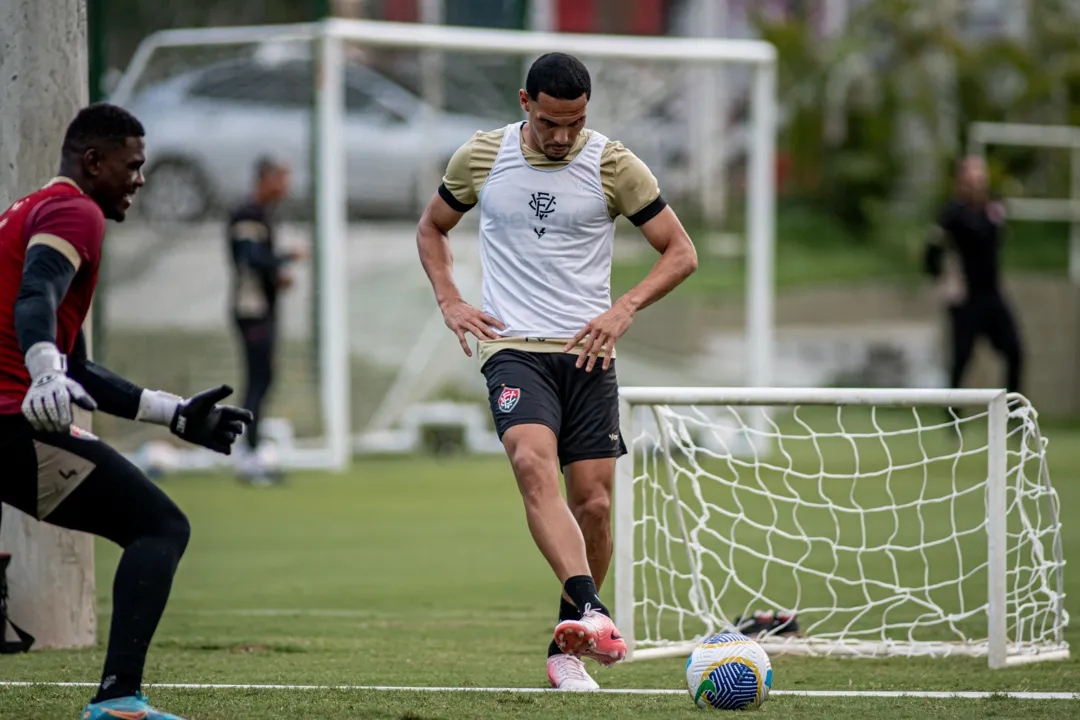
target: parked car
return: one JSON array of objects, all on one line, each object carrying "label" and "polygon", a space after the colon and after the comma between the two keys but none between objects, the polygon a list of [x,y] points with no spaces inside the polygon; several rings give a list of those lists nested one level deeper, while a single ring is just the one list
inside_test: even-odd
[{"label": "parked car", "polygon": [[[250,191],[254,161],[267,152],[288,162],[293,170],[293,203],[306,203],[310,189],[310,156],[315,86],[310,58],[267,59],[254,56],[202,66],[148,86],[125,104],[143,122],[147,133],[146,187],[140,192],[139,209],[149,219],[164,221],[189,221],[203,218],[243,198]],[[409,91],[366,66],[350,61],[345,70],[344,152],[346,156],[347,193],[350,209],[367,215],[394,216],[415,214],[435,190],[432,185],[451,154],[477,130],[494,128],[506,122],[434,109]]]}]

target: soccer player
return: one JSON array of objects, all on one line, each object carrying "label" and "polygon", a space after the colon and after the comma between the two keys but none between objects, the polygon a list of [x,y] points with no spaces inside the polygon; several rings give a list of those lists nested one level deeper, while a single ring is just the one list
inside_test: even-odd
[{"label": "soccer player", "polygon": [[[466,355],[473,355],[465,333],[475,335],[496,427],[515,474],[531,535],[563,587],[559,616],[547,659],[548,681],[562,690],[597,689],[580,658],[589,657],[609,666],[624,658],[626,647],[597,593],[607,573],[612,553],[610,515],[616,458],[627,451],[620,433],[615,347],[638,311],[665,296],[696,269],[696,250],[672,209],[665,204],[651,171],[625,147],[584,126],[592,85],[586,66],[569,54],[549,53],[534,61],[518,98],[528,120],[474,136],[453,155],[438,193],[431,199],[418,225],[418,251],[449,329],[455,332]],[[661,256],[644,280],[612,304],[609,281],[616,216],[627,216]],[[454,284],[448,234],[468,210],[480,206],[480,247],[483,270],[483,310],[467,305]],[[559,468],[566,478],[566,501],[559,492]]]},{"label": "soccer player", "polygon": [[81,719],[180,720],[150,707],[139,691],[147,650],[166,604],[175,570],[188,542],[190,527],[182,511],[135,467],[102,441],[73,425],[73,406],[169,427],[179,438],[226,454],[251,417],[248,411],[216,404],[232,392],[226,385],[186,399],[163,392],[143,389],[88,360],[81,329],[95,292],[106,218],[122,222],[143,179],[144,131],[138,120],[119,107],[98,103],[80,111],[66,130],[58,176],[41,189],[15,202],[0,218],[0,454],[5,466],[0,484],[0,500],[50,524],[106,537],[124,548],[113,585],[113,613],[102,679],[96,695],[84,710]]},{"label": "soccer player", "polygon": [[234,322],[241,340],[245,364],[245,406],[255,417],[245,434],[246,447],[241,454],[239,466],[241,478],[254,485],[265,485],[280,479],[278,470],[264,466],[257,452],[260,440],[259,423],[265,399],[272,385],[277,333],[276,309],[279,290],[292,284],[286,267],[303,256],[299,251],[279,253],[275,248],[273,210],[289,191],[289,166],[266,156],[256,163],[254,189],[251,197],[229,213],[228,238],[232,263],[232,309]]},{"label": "soccer player", "polygon": [[[950,387],[959,388],[978,336],[986,336],[1006,361],[1005,384],[1009,391],[1020,392],[1022,364],[1022,348],[1019,332],[1000,286],[1000,256],[1005,213],[1002,204],[989,198],[986,164],[980,156],[969,156],[962,159],[958,167],[955,194],[942,211],[926,248],[924,259],[927,272],[940,280],[950,316],[952,348]],[[946,263],[953,252],[959,259],[963,276],[955,278]]]}]

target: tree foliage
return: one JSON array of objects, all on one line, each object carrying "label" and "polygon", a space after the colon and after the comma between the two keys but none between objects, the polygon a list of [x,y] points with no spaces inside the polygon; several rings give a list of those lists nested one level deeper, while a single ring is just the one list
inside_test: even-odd
[{"label": "tree foliage", "polygon": [[174,28],[262,24],[309,21],[314,19],[316,0],[90,0],[103,3],[106,31],[106,62],[109,67],[123,68],[143,38],[156,31]]},{"label": "tree foliage", "polygon": [[[1030,12],[1025,36],[980,36],[968,31],[971,6],[965,1],[873,0],[854,13],[841,35],[822,39],[808,18],[755,18],[763,37],[778,46],[780,94],[786,117],[780,144],[792,163],[790,192],[823,206],[853,229],[866,230],[878,205],[937,199],[951,176],[946,170],[967,144],[966,128],[974,121],[999,121],[1080,124],[1080,18],[1068,0],[1042,0]],[[1036,166],[1046,163],[1037,152],[1004,153],[994,168],[995,177],[1061,170]]]}]

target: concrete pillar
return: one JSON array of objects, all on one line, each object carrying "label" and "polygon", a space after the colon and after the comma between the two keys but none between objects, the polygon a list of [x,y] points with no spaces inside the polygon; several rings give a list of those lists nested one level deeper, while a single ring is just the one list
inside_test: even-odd
[{"label": "concrete pillar", "polygon": [[[56,174],[64,130],[79,108],[87,104],[88,92],[86,1],[82,0],[3,0],[0,4],[0,124],[0,209],[6,209],[14,200],[37,189]],[[38,638],[35,648],[64,648],[94,645],[96,638],[96,604],[92,537],[62,530],[39,522],[5,505],[0,533],[0,551],[11,553],[9,609],[13,620]],[[81,427],[89,427],[86,415],[77,418]]]}]

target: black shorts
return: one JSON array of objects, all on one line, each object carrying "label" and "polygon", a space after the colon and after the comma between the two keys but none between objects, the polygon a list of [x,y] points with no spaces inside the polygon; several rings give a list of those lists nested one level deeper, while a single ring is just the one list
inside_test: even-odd
[{"label": "black shorts", "polygon": [[483,365],[482,372],[486,378],[492,414],[500,439],[509,427],[522,424],[541,424],[550,428],[558,440],[559,463],[563,467],[577,461],[601,458],[616,458],[626,453],[626,447],[620,432],[618,387],[614,360],[605,372],[598,361],[591,372],[575,367],[578,356],[566,353],[538,353],[507,349],[496,353]]},{"label": "black shorts", "polygon": [[5,468],[0,473],[0,500],[38,519],[45,518],[95,470],[101,467],[114,474],[121,470],[137,471],[117,452],[90,433],[73,427],[69,433],[46,433],[34,431],[22,414],[0,414],[0,460]]}]

